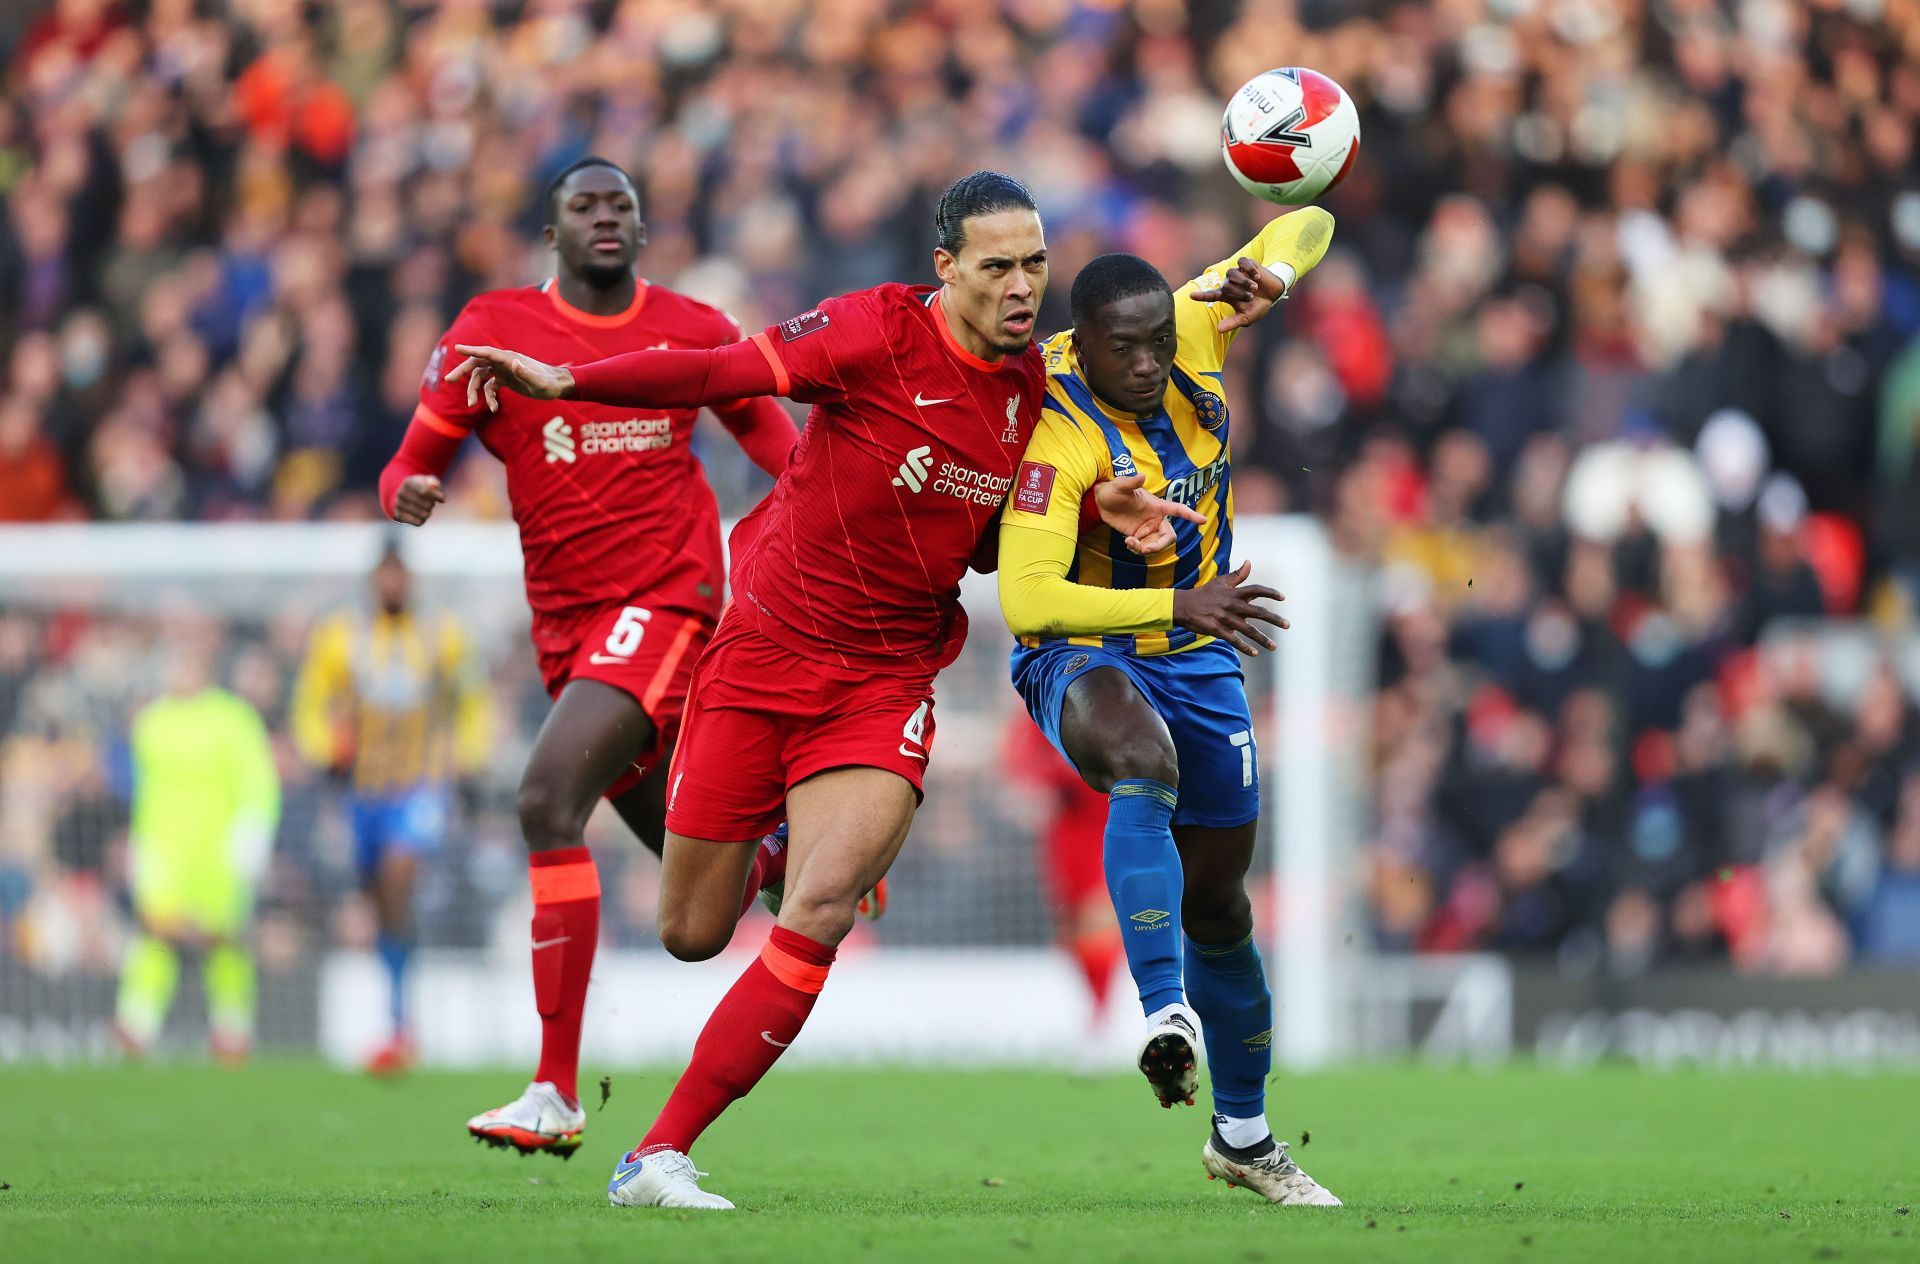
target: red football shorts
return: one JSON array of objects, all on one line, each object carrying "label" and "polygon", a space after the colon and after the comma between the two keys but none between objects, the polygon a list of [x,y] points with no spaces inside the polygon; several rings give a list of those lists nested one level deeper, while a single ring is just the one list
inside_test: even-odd
[{"label": "red football shorts", "polygon": [[667,829],[684,837],[721,842],[756,840],[784,819],[787,790],[817,773],[842,766],[875,767],[899,774],[919,792],[934,734],[932,674],[890,675],[825,664],[796,655],[762,635],[730,609],[696,668],[669,779]]},{"label": "red football shorts", "polygon": [[619,602],[591,608],[559,618],[535,615],[532,638],[539,655],[540,672],[550,697],[556,698],[572,680],[589,679],[611,685],[634,697],[653,723],[653,741],[603,794],[609,800],[620,798],[639,784],[677,740],[695,663],[712,635],[713,625],[708,617],[670,609],[652,610],[645,592]]},{"label": "red football shorts", "polygon": [[1106,898],[1103,855],[1108,799],[1077,782],[1066,794],[1065,799],[1045,831],[1044,858],[1048,891],[1055,909],[1065,914],[1096,896]]}]

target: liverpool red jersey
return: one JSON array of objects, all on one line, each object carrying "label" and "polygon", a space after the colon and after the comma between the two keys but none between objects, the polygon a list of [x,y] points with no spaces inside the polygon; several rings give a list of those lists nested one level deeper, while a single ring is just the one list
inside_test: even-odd
[{"label": "liverpool red jersey", "polygon": [[552,364],[580,363],[643,349],[708,349],[740,340],[740,329],[727,314],[662,287],[639,281],[632,306],[618,315],[592,316],[565,303],[550,280],[545,286],[482,293],[467,304],[435,350],[424,376],[416,419],[451,436],[472,432],[506,467],[510,504],[521,535],[527,597],[536,614],[549,616],[615,601],[645,588],[661,606],[716,618],[722,602],[723,571],[716,500],[689,445],[698,409],[636,409],[570,401],[538,401],[501,389],[498,413],[466,403],[467,380],[448,383],[444,374],[462,361],[454,344],[504,346]]},{"label": "liverpool red jersey", "polygon": [[735,532],[734,590],[736,605],[765,635],[808,657],[872,670],[935,671],[957,656],[967,629],[958,589],[975,547],[999,510],[1037,418],[1045,378],[1039,352],[1033,346],[993,364],[965,352],[947,328],[936,289],[890,284],[836,298],[752,337],[774,369],[778,393],[814,406],[790,466],[769,497]]}]

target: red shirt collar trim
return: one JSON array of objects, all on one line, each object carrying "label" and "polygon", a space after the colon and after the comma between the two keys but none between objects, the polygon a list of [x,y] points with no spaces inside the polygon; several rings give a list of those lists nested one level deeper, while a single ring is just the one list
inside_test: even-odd
[{"label": "red shirt collar trim", "polygon": [[945,345],[954,356],[969,366],[988,372],[999,372],[1005,364],[1007,358],[1003,356],[999,361],[987,361],[967,351],[954,336],[944,316],[940,292],[936,291],[928,305],[928,309]]},{"label": "red shirt collar trim", "polygon": [[623,327],[638,316],[645,304],[651,287],[643,278],[636,278],[635,294],[629,306],[621,312],[609,315],[598,315],[586,312],[567,302],[560,294],[556,279],[550,279],[545,288],[556,311],[565,318],[588,327],[606,329]]}]

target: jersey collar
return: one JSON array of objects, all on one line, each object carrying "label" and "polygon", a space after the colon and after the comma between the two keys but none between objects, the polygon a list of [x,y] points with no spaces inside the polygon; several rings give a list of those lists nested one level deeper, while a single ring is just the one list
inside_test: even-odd
[{"label": "jersey collar", "polygon": [[636,277],[635,295],[625,311],[609,315],[597,315],[583,311],[564,300],[559,291],[556,278],[550,278],[543,287],[557,312],[566,319],[591,328],[609,329],[623,327],[637,317],[647,301],[650,285],[644,278]]},{"label": "jersey collar", "polygon": [[967,365],[986,372],[999,372],[1006,362],[1006,356],[998,361],[987,361],[967,351],[954,336],[944,316],[939,289],[935,290],[926,306],[945,346],[957,358]]}]

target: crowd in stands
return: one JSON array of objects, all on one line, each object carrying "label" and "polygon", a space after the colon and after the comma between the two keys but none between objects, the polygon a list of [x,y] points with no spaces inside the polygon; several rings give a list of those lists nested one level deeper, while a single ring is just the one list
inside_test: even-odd
[{"label": "crowd in stands", "polygon": [[[1231,88],[1271,65],[1309,64],[1342,82],[1361,108],[1363,151],[1328,205],[1339,222],[1334,252],[1276,318],[1246,338],[1229,373],[1239,512],[1313,511],[1353,565],[1374,568],[1381,624],[1365,887],[1381,943],[1441,952],[1496,947],[1627,973],[1680,957],[1790,973],[1920,957],[1920,738],[1910,638],[1920,577],[1920,0],[684,0],[35,0],[0,12],[0,521],[372,518],[374,475],[398,441],[434,340],[469,293],[544,277],[541,193],[551,175],[590,151],[626,164],[644,184],[648,276],[729,308],[750,329],[880,279],[928,280],[932,199],[954,175],[991,165],[1029,181],[1047,222],[1055,277],[1040,324],[1061,328],[1070,277],[1095,253],[1142,253],[1178,282],[1231,251],[1274,211],[1234,187],[1218,160],[1218,113]],[[720,434],[703,451],[729,513],[747,508],[765,484]],[[455,513],[502,516],[497,468],[472,453],[453,479]],[[1284,588],[1285,559],[1253,559]]]}]

